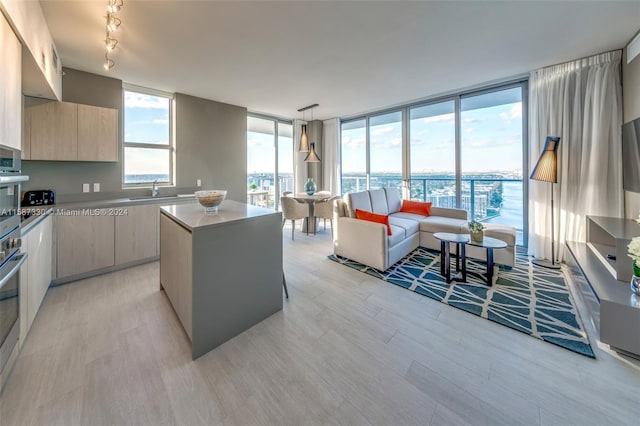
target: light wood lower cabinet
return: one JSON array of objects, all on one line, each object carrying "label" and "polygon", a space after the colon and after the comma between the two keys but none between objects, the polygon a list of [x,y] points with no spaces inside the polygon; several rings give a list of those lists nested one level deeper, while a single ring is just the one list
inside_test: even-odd
[{"label": "light wood lower cabinet", "polygon": [[127,214],[119,215],[115,216],[115,264],[118,265],[154,257],[158,255],[159,210],[159,204],[150,204],[128,207],[123,209]]},{"label": "light wood lower cabinet", "polygon": [[[53,267],[54,285],[64,283],[94,275],[128,267],[137,264],[156,260],[159,255],[159,212],[161,203],[155,203],[97,209],[71,210],[61,209],[61,213],[55,216]],[[194,199],[182,198],[171,202],[175,203],[192,203]]]},{"label": "light wood lower cabinet", "polygon": [[89,209],[85,210],[71,210],[56,216],[57,264],[57,278],[67,277],[109,267],[114,265],[114,246],[115,216],[111,215],[107,209]]},{"label": "light wood lower cabinet", "polygon": [[165,216],[160,214],[161,228],[160,240],[167,243],[161,244],[160,283],[171,302],[188,336],[192,340],[192,234]]},{"label": "light wood lower cabinet", "polygon": [[53,220],[51,216],[47,216],[37,225],[22,237],[22,252],[28,254],[27,258],[21,269],[20,284],[20,343],[24,341],[42,303],[52,279],[53,228]]}]

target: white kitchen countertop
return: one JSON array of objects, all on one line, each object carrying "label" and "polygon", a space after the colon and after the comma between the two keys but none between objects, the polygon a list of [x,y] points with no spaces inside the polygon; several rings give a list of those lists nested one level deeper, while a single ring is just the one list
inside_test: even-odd
[{"label": "white kitchen countertop", "polygon": [[191,231],[197,230],[201,228],[219,225],[226,223],[251,219],[257,217],[276,214],[281,216],[281,212],[276,212],[272,210],[230,200],[225,200],[219,207],[217,212],[206,212],[203,206],[198,203],[178,204],[166,205],[161,207],[161,214],[166,214],[185,228]]},{"label": "white kitchen countertop", "polygon": [[24,236],[43,219],[50,214],[57,214],[62,211],[71,210],[85,209],[89,210],[101,208],[124,208],[132,206],[151,204],[169,204],[182,203],[186,204],[193,203],[200,207],[195,198],[194,193],[182,194],[175,196],[171,196],[128,198],[119,198],[98,200],[59,203],[52,205],[48,205],[28,207],[21,207],[20,210],[27,210],[35,212],[32,216],[21,222],[21,234]]}]

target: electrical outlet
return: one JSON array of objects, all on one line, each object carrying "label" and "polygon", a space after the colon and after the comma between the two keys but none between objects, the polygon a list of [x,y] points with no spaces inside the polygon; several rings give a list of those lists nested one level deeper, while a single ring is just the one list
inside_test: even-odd
[{"label": "electrical outlet", "polygon": [[83,193],[87,193],[90,192],[90,187],[89,183],[84,183],[82,186],[82,191]]},{"label": "electrical outlet", "polygon": [[93,192],[100,192],[100,183],[94,183],[93,186]]},{"label": "electrical outlet", "polygon": [[196,183],[197,187],[201,187],[202,185],[201,179],[197,179]]}]

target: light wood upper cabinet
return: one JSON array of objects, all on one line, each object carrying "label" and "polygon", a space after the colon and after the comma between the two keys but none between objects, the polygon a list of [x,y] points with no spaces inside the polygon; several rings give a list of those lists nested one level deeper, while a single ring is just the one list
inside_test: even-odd
[{"label": "light wood upper cabinet", "polygon": [[29,108],[30,134],[30,160],[50,160],[54,161],[77,160],[77,129],[78,125],[77,114],[77,105],[73,103],[61,102],[49,102]]},{"label": "light wood upper cabinet", "polygon": [[[22,63],[24,70],[21,85],[21,94],[36,96],[44,98],[60,100],[62,93],[62,65],[39,1],[9,0],[0,0],[2,12],[11,22],[16,34],[23,44],[22,52],[18,59]],[[0,42],[0,51],[6,46]]]},{"label": "light wood upper cabinet", "polygon": [[118,161],[117,127],[118,119],[117,114],[117,110],[86,105],[78,105],[78,161]]},{"label": "light wood upper cabinet", "polygon": [[0,12],[0,144],[19,149],[21,138],[21,116],[22,104],[21,75],[22,53],[21,44],[2,14]]},{"label": "light wood upper cabinet", "polygon": [[31,127],[30,112],[29,108],[24,110],[23,118],[22,141],[22,149],[21,156],[22,160],[31,158],[31,151],[30,149],[31,145],[30,139]]},{"label": "light wood upper cabinet", "polygon": [[114,109],[64,102],[47,102],[26,107],[24,113],[24,123],[29,129],[24,131],[23,146],[23,159],[57,161],[97,161],[114,162],[118,160],[118,111]]}]

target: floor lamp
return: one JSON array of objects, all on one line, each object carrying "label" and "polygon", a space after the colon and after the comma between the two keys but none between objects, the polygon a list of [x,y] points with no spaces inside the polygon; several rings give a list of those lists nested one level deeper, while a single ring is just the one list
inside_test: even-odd
[{"label": "floor lamp", "polygon": [[553,184],[557,182],[557,149],[560,141],[560,137],[547,136],[545,141],[544,148],[530,176],[530,179],[545,182],[549,182],[551,185],[551,231],[552,235],[551,242],[551,262],[540,259],[532,259],[533,264],[553,269],[559,269],[560,265],[555,262],[555,243],[554,220],[554,189]]}]

